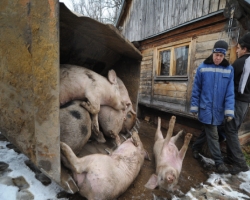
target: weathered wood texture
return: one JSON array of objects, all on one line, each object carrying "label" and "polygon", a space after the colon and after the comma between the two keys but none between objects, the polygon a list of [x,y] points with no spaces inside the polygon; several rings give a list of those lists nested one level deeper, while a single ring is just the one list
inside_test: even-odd
[{"label": "weathered wood texture", "polygon": [[[193,31],[189,26],[194,27],[194,25],[190,25],[176,30],[178,32],[178,36],[170,32],[141,42],[141,46],[143,58],[141,65],[140,87],[139,92],[139,103],[150,105],[161,109],[165,109],[185,115],[189,115],[190,103],[193,81],[195,76],[196,68],[210,55],[211,55],[214,44],[217,40],[221,39],[228,40],[224,30],[225,20],[223,21],[221,17],[215,16],[209,19],[203,20],[201,24],[206,24],[206,27],[198,27]],[[189,41],[190,42],[189,49],[190,47],[189,58],[188,80],[186,81],[158,81],[154,80],[156,76],[156,70],[158,63],[157,49],[170,46],[178,45],[178,42],[185,43]],[[226,55],[226,59],[230,59],[231,55],[235,56],[230,49],[232,48],[230,47]],[[214,21],[219,23],[210,25]],[[215,27],[212,30],[211,26]]]},{"label": "weathered wood texture", "polygon": [[131,41],[140,41],[169,29],[173,28],[182,24],[190,21],[207,15],[225,8],[226,0],[167,0],[157,0],[159,1],[151,0],[134,0],[132,1],[127,1],[129,7],[125,10],[126,14],[123,14],[123,17],[118,25],[118,26],[123,28],[122,34]]}]

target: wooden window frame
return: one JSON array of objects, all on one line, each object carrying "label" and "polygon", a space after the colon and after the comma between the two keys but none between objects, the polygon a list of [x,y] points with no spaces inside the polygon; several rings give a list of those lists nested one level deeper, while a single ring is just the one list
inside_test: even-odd
[{"label": "wooden window frame", "polygon": [[[175,42],[174,42],[157,47],[154,50],[154,61],[153,65],[154,69],[154,80],[157,81],[169,80],[178,81],[187,81],[188,79],[189,68],[190,64],[191,46],[191,38],[189,39],[190,38],[182,40]],[[189,46],[188,55],[187,74],[188,75],[172,75],[175,74],[176,69],[174,59],[175,54],[173,53],[175,48],[181,47],[184,46]],[[160,52],[166,50],[171,50],[170,69],[169,75],[168,76],[164,75],[159,75],[160,73],[161,68],[160,65]]]}]

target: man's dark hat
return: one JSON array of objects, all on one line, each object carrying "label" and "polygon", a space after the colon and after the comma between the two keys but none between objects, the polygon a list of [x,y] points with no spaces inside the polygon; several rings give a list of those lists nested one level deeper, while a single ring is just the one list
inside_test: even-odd
[{"label": "man's dark hat", "polygon": [[250,48],[250,32],[248,33],[247,33],[240,38],[239,40],[239,44],[245,43],[244,44],[244,46],[248,48],[249,50]]},{"label": "man's dark hat", "polygon": [[227,42],[224,41],[224,40],[220,40],[218,41],[214,44],[213,53],[223,53],[225,56],[227,49],[228,51],[228,46]]}]

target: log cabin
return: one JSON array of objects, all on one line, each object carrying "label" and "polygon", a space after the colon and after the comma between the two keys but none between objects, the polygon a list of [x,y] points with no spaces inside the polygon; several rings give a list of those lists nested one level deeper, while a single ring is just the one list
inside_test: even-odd
[{"label": "log cabin", "polygon": [[[150,118],[156,123],[156,115],[170,116],[174,114],[178,116],[179,122],[184,124],[190,128],[194,128],[193,133],[197,134],[197,129],[201,129],[201,124],[190,114],[190,101],[193,83],[197,67],[211,54],[214,43],[218,40],[222,39],[229,43],[229,50],[227,51],[226,58],[231,64],[236,58],[236,47],[239,37],[250,30],[250,0],[244,0],[156,0],[124,0],[118,17],[116,22],[116,26],[120,32],[138,48],[143,56],[141,64],[139,95],[138,103],[140,115],[146,118]],[[250,141],[250,108],[246,117],[239,131],[239,137],[242,145]]]}]

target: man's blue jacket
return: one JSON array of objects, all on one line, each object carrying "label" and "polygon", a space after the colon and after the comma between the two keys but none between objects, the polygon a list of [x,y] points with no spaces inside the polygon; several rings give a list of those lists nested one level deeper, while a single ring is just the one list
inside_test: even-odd
[{"label": "man's blue jacket", "polygon": [[220,65],[215,65],[211,54],[197,69],[197,70],[193,86],[191,101],[191,105],[190,112],[198,113],[198,117],[199,121],[205,124],[217,125],[221,125],[225,117],[225,116],[229,116],[234,117],[234,104],[235,100],[234,93],[234,70],[232,66],[228,62],[225,58]]}]

